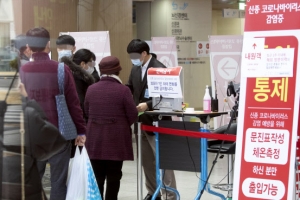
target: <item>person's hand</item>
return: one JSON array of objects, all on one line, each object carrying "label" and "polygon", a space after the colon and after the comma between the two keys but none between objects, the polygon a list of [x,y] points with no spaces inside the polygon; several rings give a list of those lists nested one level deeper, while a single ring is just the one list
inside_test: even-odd
[{"label": "person's hand", "polygon": [[25,87],[23,83],[20,83],[19,86],[19,91],[23,97],[27,97],[28,95],[26,91]]},{"label": "person's hand", "polygon": [[85,146],[84,145],[86,141],[86,136],[84,135],[80,136],[76,136],[78,137],[75,139],[75,145],[81,146]]},{"label": "person's hand", "polygon": [[147,103],[141,103],[136,107],[138,112],[143,112],[148,109],[148,107]]}]

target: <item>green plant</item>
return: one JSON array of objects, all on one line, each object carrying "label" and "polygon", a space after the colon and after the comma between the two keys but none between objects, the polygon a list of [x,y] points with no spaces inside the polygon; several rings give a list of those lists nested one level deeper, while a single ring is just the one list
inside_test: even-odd
[{"label": "green plant", "polygon": [[16,56],[16,58],[10,61],[9,64],[10,66],[13,70],[17,70],[18,68],[18,59]]}]

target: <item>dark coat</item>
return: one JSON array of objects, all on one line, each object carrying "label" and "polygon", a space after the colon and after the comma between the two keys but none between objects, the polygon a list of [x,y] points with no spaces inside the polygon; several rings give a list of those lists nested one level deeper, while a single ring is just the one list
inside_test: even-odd
[{"label": "dark coat", "polygon": [[[147,70],[144,76],[143,80],[141,80],[141,67],[135,66],[133,66],[130,74],[128,82],[126,85],[131,89],[136,106],[140,103],[146,102],[149,110],[153,110],[152,107],[152,97],[146,98],[145,97],[145,92],[147,88],[148,90],[147,77],[147,72],[149,68],[167,68],[163,64],[153,57],[152,57],[147,68]],[[139,121],[147,125],[153,125],[153,117],[149,115],[145,114],[141,114],[139,118]]]},{"label": "dark coat", "polygon": [[83,111],[83,115],[85,119],[86,121],[87,119],[87,117],[84,110],[84,103],[85,97],[87,90],[88,87],[94,83],[95,83],[95,80],[93,76],[89,74],[80,66],[75,63],[69,58],[65,56],[61,58],[61,62],[62,62],[67,65],[70,69],[73,75],[76,86],[76,88],[80,103],[80,105]]},{"label": "dark coat", "polygon": [[91,85],[88,89],[85,100],[85,110],[88,116],[87,137],[86,146],[90,159],[107,160],[116,160],[120,161],[125,160],[133,160],[132,138],[130,126],[137,120],[138,113],[129,88],[123,85],[115,79],[111,77],[102,77],[98,83]]},{"label": "dark coat", "polygon": [[100,80],[100,76],[99,76],[98,72],[94,66],[94,70],[92,74],[92,75],[95,80],[95,82],[98,82]]}]

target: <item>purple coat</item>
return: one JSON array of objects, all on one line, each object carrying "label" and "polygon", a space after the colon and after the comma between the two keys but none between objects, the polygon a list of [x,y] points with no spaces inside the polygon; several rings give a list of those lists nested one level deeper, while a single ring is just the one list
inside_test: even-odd
[{"label": "purple coat", "polygon": [[107,160],[116,160],[120,161],[125,160],[133,160],[132,137],[131,125],[137,120],[138,114],[130,89],[111,77],[103,77],[99,82],[90,86],[87,91],[84,105],[86,113],[88,117],[87,134],[86,148],[88,152],[90,159]]}]

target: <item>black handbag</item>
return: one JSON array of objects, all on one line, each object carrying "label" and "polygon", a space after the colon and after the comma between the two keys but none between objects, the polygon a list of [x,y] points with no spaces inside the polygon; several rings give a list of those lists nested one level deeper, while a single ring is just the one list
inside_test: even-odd
[{"label": "black handbag", "polygon": [[28,134],[28,140],[29,144],[27,145],[30,150],[32,157],[38,160],[47,160],[64,149],[67,144],[67,142],[64,138],[60,133],[57,127],[50,123],[47,119],[45,114],[42,109],[39,105],[35,100],[28,100],[24,103],[23,110],[24,116],[24,120],[25,134]]},{"label": "black handbag", "polygon": [[[43,110],[37,102],[33,99],[29,100],[26,97],[23,103],[23,110],[24,122],[25,138],[26,154],[33,158],[41,161],[46,160],[50,158],[64,149],[68,142],[64,138],[60,133],[57,127],[52,124],[48,121],[46,116]],[[6,102],[7,98],[12,87],[12,85],[17,75],[18,71],[17,70],[5,98],[4,102]]]}]

